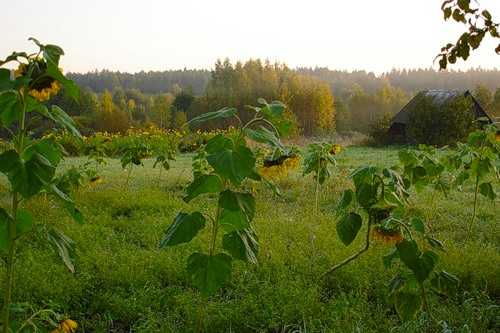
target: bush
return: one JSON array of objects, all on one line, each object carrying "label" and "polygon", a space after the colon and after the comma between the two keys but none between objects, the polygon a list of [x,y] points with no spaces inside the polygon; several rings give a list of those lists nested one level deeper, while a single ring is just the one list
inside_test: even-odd
[{"label": "bush", "polygon": [[370,134],[373,139],[375,145],[385,145],[390,142],[389,137],[389,129],[391,125],[393,115],[386,113],[371,125]]},{"label": "bush", "polygon": [[432,102],[432,98],[421,96],[412,112],[409,115],[409,123],[406,130],[409,137],[416,142],[431,145],[437,145],[441,146],[445,145],[454,144],[467,138],[468,134],[477,128],[474,112],[472,112],[473,104],[471,97],[459,97],[455,98],[450,102],[439,106]]}]

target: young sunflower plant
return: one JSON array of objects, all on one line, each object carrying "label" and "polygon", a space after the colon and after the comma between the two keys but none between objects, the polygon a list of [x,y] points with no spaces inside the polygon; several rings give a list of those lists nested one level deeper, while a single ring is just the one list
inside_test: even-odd
[{"label": "young sunflower plant", "polygon": [[[196,165],[195,178],[186,189],[184,201],[189,202],[202,195],[217,198],[213,208],[207,211],[179,212],[173,222],[167,229],[159,247],[164,248],[190,242],[205,228],[209,229],[209,238],[206,251],[197,251],[188,258],[187,270],[195,287],[206,297],[215,293],[230,279],[233,260],[241,260],[253,263],[257,262],[257,254],[259,247],[258,239],[252,224],[256,211],[255,198],[245,185],[249,182],[259,182],[264,179],[258,173],[255,153],[246,142],[250,140],[274,149],[282,147],[278,136],[286,133],[288,124],[282,120],[284,105],[279,102],[267,103],[264,99],[259,99],[260,107],[251,107],[253,118],[245,124],[242,123],[235,108],[227,108],[204,114],[191,120],[189,124],[194,126],[206,121],[232,118],[239,122],[236,130],[216,135],[208,141],[193,161]],[[221,247],[217,244],[221,239]]]},{"label": "young sunflower plant", "polygon": [[[62,88],[73,98],[78,99],[78,87],[71,81],[66,79],[59,68],[59,59],[64,54],[62,49],[56,45],[42,44],[35,39],[30,38],[40,49],[35,53],[15,52],[0,62],[0,125],[9,135],[10,149],[0,154],[0,172],[6,176],[10,184],[11,204],[8,209],[0,207],[0,246],[6,265],[6,278],[3,286],[4,296],[3,301],[2,328],[3,332],[11,332],[13,324],[10,319],[12,287],[14,279],[16,250],[25,235],[31,232],[45,233],[48,243],[57,251],[70,271],[74,272],[73,257],[73,241],[60,231],[49,225],[36,224],[30,211],[26,208],[30,200],[43,192],[54,195],[62,204],[76,221],[83,222],[83,217],[67,194],[57,187],[55,173],[57,167],[63,158],[62,148],[51,138],[36,138],[31,135],[32,125],[39,118],[51,121],[79,138],[80,135],[73,121],[62,109],[55,105],[49,108],[43,102],[48,100]],[[13,73],[3,66],[15,63],[18,67]]]},{"label": "young sunflower plant", "polygon": [[456,152],[448,157],[448,167],[453,171],[458,173],[454,185],[461,187],[470,179],[474,184],[474,196],[473,211],[468,230],[467,237],[468,239],[472,234],[475,220],[477,215],[478,193],[490,200],[494,201],[497,197],[494,187],[494,183],[500,179],[500,173],[499,169],[500,159],[500,148],[499,131],[495,125],[490,125],[481,130],[475,131],[470,134],[466,143],[459,143]]},{"label": "young sunflower plant", "polygon": [[143,160],[151,156],[152,152],[151,148],[145,143],[141,142],[137,142],[133,144],[126,147],[122,150],[122,156],[120,160],[121,165],[124,170],[128,168],[128,171],[126,181],[126,185],[128,185],[134,165],[137,166],[143,166]]},{"label": "young sunflower plant", "polygon": [[394,260],[399,260],[400,272],[389,282],[390,290],[390,295],[401,318],[405,320],[413,318],[422,307],[430,314],[427,297],[427,291],[429,287],[438,292],[446,292],[456,287],[459,279],[445,271],[437,271],[436,266],[439,258],[436,250],[443,250],[442,243],[428,234],[422,218],[411,214],[407,208],[411,183],[409,179],[402,176],[394,169],[368,166],[355,170],[351,177],[354,183],[354,190],[348,189],[344,191],[337,207],[337,214],[340,218],[336,226],[337,233],[342,243],[347,246],[353,243],[365,223],[364,243],[361,249],[327,271],[324,275],[330,274],[356,259],[370,248],[370,240],[381,241],[393,247],[392,251],[383,258],[384,265],[389,268]]},{"label": "young sunflower plant", "polygon": [[328,143],[313,143],[308,145],[307,149],[304,155],[303,170],[303,174],[304,176],[312,173],[315,181],[315,212],[318,212],[319,191],[322,184],[331,176],[330,169],[331,166],[336,166],[336,161],[335,157],[341,150],[341,146],[336,144]]},{"label": "young sunflower plant", "polygon": [[171,147],[163,147],[161,148],[155,149],[154,153],[153,153],[155,161],[154,160],[153,168],[159,167],[159,175],[158,180],[161,180],[162,171],[164,170],[166,171],[170,170],[171,165],[171,161],[175,161],[176,149],[177,148]]}]

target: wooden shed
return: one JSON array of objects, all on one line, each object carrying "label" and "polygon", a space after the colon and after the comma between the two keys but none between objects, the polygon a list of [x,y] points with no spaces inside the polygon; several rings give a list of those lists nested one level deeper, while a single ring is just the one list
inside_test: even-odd
[{"label": "wooden shed", "polygon": [[420,92],[403,107],[400,112],[395,115],[391,122],[389,130],[389,135],[392,142],[413,142],[413,140],[407,135],[406,130],[410,120],[410,115],[417,106],[422,98],[426,98],[438,108],[442,107],[451,102],[456,98],[461,97],[471,98],[472,104],[470,112],[474,113],[476,119],[481,119],[484,124],[493,123],[491,118],[469,91],[449,90],[426,90]]}]

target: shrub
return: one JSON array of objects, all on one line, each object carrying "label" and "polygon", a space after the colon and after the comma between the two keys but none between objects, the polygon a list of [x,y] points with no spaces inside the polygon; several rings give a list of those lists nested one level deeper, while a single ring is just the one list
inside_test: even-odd
[{"label": "shrub", "polygon": [[389,143],[389,137],[388,133],[393,115],[386,113],[375,122],[371,126],[370,134],[373,139],[374,143],[378,145],[384,145]]}]

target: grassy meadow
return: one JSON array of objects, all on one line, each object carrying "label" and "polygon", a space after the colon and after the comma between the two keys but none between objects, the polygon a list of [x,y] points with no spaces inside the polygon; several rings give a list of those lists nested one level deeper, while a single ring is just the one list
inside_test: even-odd
[{"label": "grassy meadow", "polygon": [[[334,176],[321,188],[320,213],[314,214],[314,183],[311,177],[301,177],[300,169],[278,182],[283,196],[277,197],[266,187],[256,186],[257,211],[254,223],[260,240],[259,265],[252,265],[236,261],[231,281],[217,295],[206,300],[192,287],[185,269],[187,257],[195,250],[207,248],[207,230],[188,244],[161,250],[158,243],[178,211],[213,210],[215,198],[199,198],[187,205],[182,199],[184,186],[191,180],[191,154],[179,155],[168,172],[152,168],[153,160],[147,160],[144,167],[134,167],[130,182],[126,184],[127,171],[122,170],[118,159],[108,159],[101,172],[104,182],[79,188],[75,200],[87,220],[81,225],[74,223],[52,198],[41,196],[27,203],[36,221],[56,225],[77,243],[76,273],[71,275],[55,254],[33,235],[27,237],[18,251],[13,302],[27,302],[37,309],[52,308],[77,321],[82,332],[193,332],[200,324],[206,332],[500,332],[500,235],[498,226],[500,211],[499,203],[481,199],[475,233],[472,240],[465,242],[467,227],[472,212],[473,190],[470,183],[461,191],[452,191],[448,198],[429,189],[417,195],[411,203],[412,209],[421,212],[427,219],[426,227],[445,244],[446,252],[441,253],[439,265],[461,278],[460,290],[454,297],[431,296],[430,303],[434,322],[424,312],[414,321],[402,323],[387,298],[387,284],[395,272],[384,268],[380,255],[389,253],[390,247],[378,241],[361,257],[327,278],[321,279],[320,274],[361,247],[361,236],[347,248],[336,237],[334,210],[342,190],[352,186],[348,176],[353,169],[364,164],[391,166],[397,162],[397,150],[390,148],[372,148],[352,146],[340,154]],[[9,207],[6,179],[0,179],[0,206]],[[87,158],[67,158],[63,167],[82,164]],[[2,264],[0,275],[6,274]]]}]

